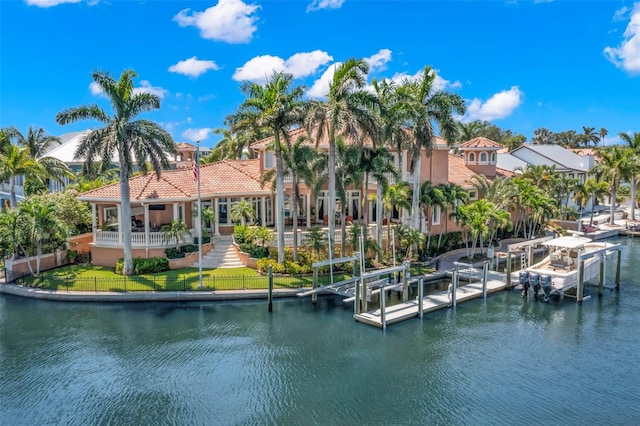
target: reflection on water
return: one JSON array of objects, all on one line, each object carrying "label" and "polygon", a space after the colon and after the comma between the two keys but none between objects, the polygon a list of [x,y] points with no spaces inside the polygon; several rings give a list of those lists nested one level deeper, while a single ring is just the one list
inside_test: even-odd
[{"label": "reflection on water", "polygon": [[[386,332],[352,321],[352,307],[335,298],[321,298],[315,307],[306,299],[277,300],[270,316],[265,302],[120,304],[65,304],[0,296],[0,424],[353,424],[638,424],[640,420],[640,371],[633,363],[640,352],[637,325],[640,319],[640,282],[631,259],[640,260],[636,241],[624,239],[622,287],[619,293],[607,291],[603,299],[594,297],[579,307],[573,299],[546,304],[522,300],[519,294],[505,292],[459,305],[455,311],[445,310],[389,327]],[[613,283],[613,261],[606,278]]]}]

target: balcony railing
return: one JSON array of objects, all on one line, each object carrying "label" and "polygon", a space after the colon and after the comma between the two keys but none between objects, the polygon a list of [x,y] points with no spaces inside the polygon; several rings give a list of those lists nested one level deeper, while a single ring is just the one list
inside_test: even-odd
[{"label": "balcony railing", "polygon": [[[310,233],[307,231],[298,230],[298,245],[303,246],[306,242]],[[293,240],[294,236],[292,231],[284,232],[285,246],[289,247],[293,246]],[[370,224],[368,228],[368,238],[377,239],[377,224]],[[342,235],[340,229],[336,228],[334,236],[334,244],[341,244],[342,240]],[[277,238],[274,233],[274,239],[270,242],[270,246],[275,247],[277,246]],[[387,228],[383,226],[383,239],[387,239]],[[348,236],[351,226],[347,226],[346,231]],[[328,228],[321,228],[326,233],[328,233]]]},{"label": "balcony railing", "polygon": [[[161,232],[148,232],[148,245],[144,232],[132,232],[131,237],[132,247],[136,248],[143,247],[162,247],[170,245],[164,238],[164,234]],[[113,246],[118,247],[122,246],[119,237],[119,232],[115,231],[98,231],[96,234],[96,238],[95,243],[100,246]],[[183,244],[190,244],[194,242],[195,229],[190,229],[191,234],[192,236],[187,235],[181,242]]]}]

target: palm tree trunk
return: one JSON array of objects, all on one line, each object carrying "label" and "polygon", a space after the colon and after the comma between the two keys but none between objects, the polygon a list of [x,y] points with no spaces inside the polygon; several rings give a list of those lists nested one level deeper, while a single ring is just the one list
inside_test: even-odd
[{"label": "palm tree trunk", "polygon": [[276,130],[274,142],[274,148],[276,164],[276,210],[275,215],[276,219],[277,235],[278,261],[280,263],[284,262],[285,258],[285,253],[284,249],[285,245],[284,238],[284,180],[283,171],[284,169],[279,135]]},{"label": "palm tree trunk", "polygon": [[9,179],[10,199],[10,209],[12,210],[16,207],[17,203],[17,200],[15,190],[15,176],[11,176]]},{"label": "palm tree trunk", "polygon": [[[328,181],[328,218],[329,232],[328,241],[329,257],[333,258],[335,243],[335,217],[336,209],[335,205],[336,193],[336,183],[335,170],[336,148],[334,134],[331,130],[329,144],[328,169],[329,178]],[[333,274],[333,267],[330,265],[331,274]]]},{"label": "palm tree trunk", "polygon": [[591,209],[589,226],[591,226],[593,225],[593,221],[595,204],[596,200],[595,201],[595,196],[592,192],[592,198]]},{"label": "palm tree trunk", "polygon": [[293,181],[293,198],[294,198],[292,215],[293,217],[292,225],[293,233],[293,261],[297,261],[298,239],[298,231],[297,227],[298,217],[298,188],[297,177],[296,173],[292,173]]},{"label": "palm tree trunk", "polygon": [[637,177],[634,175],[631,180],[631,199],[630,214],[631,220],[635,220],[635,209],[637,193]]},{"label": "palm tree trunk", "polygon": [[412,226],[413,228],[421,231],[420,226],[420,215],[418,214],[420,203],[420,178],[421,160],[421,156],[419,152],[418,155],[413,157],[413,183],[412,206],[412,213],[413,211],[412,220]]},{"label": "palm tree trunk", "polygon": [[614,216],[615,212],[616,194],[617,189],[616,185],[612,185],[611,197],[610,210],[610,217],[609,221],[611,225],[615,225],[615,220]]},{"label": "palm tree trunk", "polygon": [[383,204],[382,200],[383,196],[383,191],[382,186],[379,182],[377,186],[376,211],[377,235],[378,248],[379,246],[378,255],[378,261],[381,262],[382,260],[382,252],[383,222]]},{"label": "palm tree trunk", "polygon": [[124,265],[123,266],[123,275],[127,276],[133,274],[133,261],[131,235],[132,230],[130,197],[130,190],[127,172],[127,168],[121,165],[120,170],[121,209],[122,216],[120,219],[120,224],[121,228],[119,231],[122,237]]},{"label": "palm tree trunk", "polygon": [[363,204],[361,210],[363,213],[363,222],[365,229],[368,229],[368,225],[369,221],[368,218],[369,206],[367,194],[369,173],[364,172],[364,180],[363,187],[361,191],[361,198]]}]

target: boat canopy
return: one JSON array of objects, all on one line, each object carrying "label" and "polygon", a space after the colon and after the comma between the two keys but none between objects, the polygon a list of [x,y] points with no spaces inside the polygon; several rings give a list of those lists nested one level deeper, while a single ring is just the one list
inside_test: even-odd
[{"label": "boat canopy", "polygon": [[544,245],[551,247],[571,249],[581,248],[585,243],[591,242],[591,240],[587,238],[575,237],[568,236],[564,236],[545,242]]}]

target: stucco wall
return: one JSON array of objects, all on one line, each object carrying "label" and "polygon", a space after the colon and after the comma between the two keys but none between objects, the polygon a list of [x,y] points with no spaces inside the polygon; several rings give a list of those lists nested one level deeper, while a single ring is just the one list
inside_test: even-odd
[{"label": "stucco wall", "polygon": [[[25,258],[14,260],[5,260],[5,267],[9,275],[21,275],[30,273],[29,262],[34,272],[36,272],[36,268],[37,258],[35,257]],[[48,270],[62,265],[66,263],[66,250],[60,250],[55,253],[42,255],[40,259],[40,271]]]},{"label": "stucco wall", "polygon": [[80,234],[82,235],[73,236],[68,238],[69,245],[69,249],[75,250],[79,253],[90,253],[90,245],[93,241],[93,233]]}]

